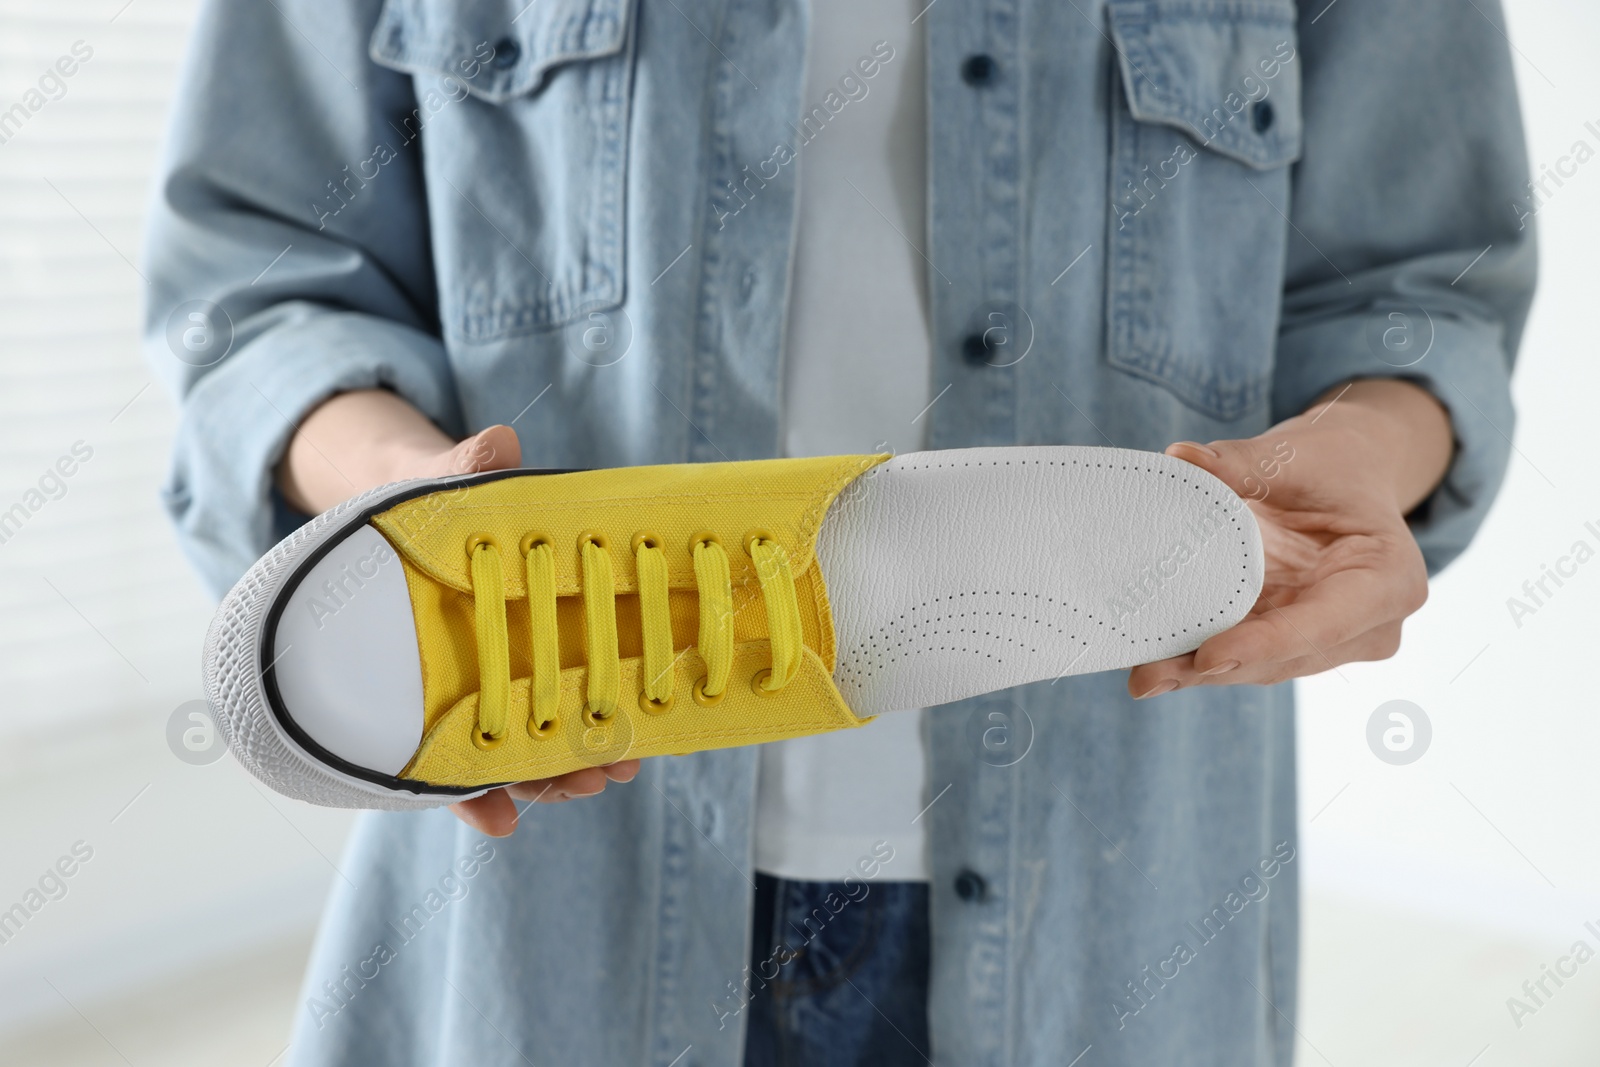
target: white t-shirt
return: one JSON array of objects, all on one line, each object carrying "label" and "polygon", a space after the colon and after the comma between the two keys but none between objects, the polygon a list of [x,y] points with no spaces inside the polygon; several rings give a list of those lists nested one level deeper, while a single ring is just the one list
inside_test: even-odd
[{"label": "white t-shirt", "polygon": [[[916,0],[812,0],[803,115],[793,146],[798,173],[798,228],[788,325],[783,414],[786,453],[793,456],[916,451],[923,446],[931,357],[925,276],[926,120],[924,37]],[[858,729],[769,744],[761,749],[754,865],[763,872],[792,879],[840,881],[882,840],[895,850],[882,875],[889,880],[927,880],[922,810],[928,801],[923,711],[889,713]]]}]

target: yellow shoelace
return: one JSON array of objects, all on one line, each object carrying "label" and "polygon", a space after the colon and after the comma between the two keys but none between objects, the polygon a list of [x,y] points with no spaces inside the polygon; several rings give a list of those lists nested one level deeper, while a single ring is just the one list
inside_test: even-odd
[{"label": "yellow shoelace", "polygon": [[[501,552],[495,538],[479,533],[468,539],[480,682],[475,741],[483,750],[493,748],[505,738],[509,725],[511,674]],[[621,661],[618,643],[615,579],[607,540],[588,531],[578,538],[588,674],[584,720],[592,726],[616,714],[621,698]],[[560,698],[560,666],[557,634],[555,556],[550,539],[530,533],[520,543],[530,607],[531,663],[529,733],[539,738],[553,732]],[[715,534],[699,533],[690,541],[699,605],[698,649],[707,673],[692,687],[695,700],[706,707],[717,703],[727,689],[734,652],[733,593],[728,555]],[[642,533],[632,538],[643,638],[641,711],[661,715],[672,707],[676,664],[669,606],[669,571],[660,538]],[[768,535],[759,531],[746,536],[745,547],[752,560],[767,613],[772,665],[751,679],[757,693],[773,693],[783,688],[799,671],[803,647],[799,606],[788,553]]]}]

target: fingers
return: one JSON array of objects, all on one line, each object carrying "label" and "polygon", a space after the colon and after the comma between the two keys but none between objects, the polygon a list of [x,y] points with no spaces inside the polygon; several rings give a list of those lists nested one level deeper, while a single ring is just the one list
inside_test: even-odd
[{"label": "fingers", "polygon": [[1237,684],[1272,685],[1295,678],[1312,676],[1349,663],[1389,659],[1399,650],[1403,622],[1396,620],[1378,626],[1345,643],[1282,660],[1237,667],[1208,674],[1196,669],[1194,653],[1132,668],[1128,681],[1128,692],[1137,699],[1151,699],[1182,688]]},{"label": "fingers", "polygon": [[496,425],[487,428],[457,444],[451,451],[448,460],[450,473],[462,474],[509,469],[521,466],[520,442],[515,431],[510,426]]},{"label": "fingers", "polygon": [[1221,480],[1242,497],[1250,498],[1251,492],[1247,480],[1253,482],[1256,459],[1249,454],[1251,441],[1220,441],[1209,444],[1183,441],[1170,445],[1166,450],[1167,455],[1181,459],[1201,468]]},{"label": "fingers", "polygon": [[1372,630],[1407,617],[1420,608],[1428,593],[1424,571],[1379,563],[1375,566],[1336,571],[1297,595],[1294,602],[1278,605],[1264,599],[1256,612],[1231,629],[1208,640],[1195,653],[1196,670],[1203,674],[1214,672],[1227,663],[1254,664],[1288,661],[1345,644]]},{"label": "fingers", "polygon": [[556,803],[596,795],[604,790],[608,779],[602,768],[590,767],[548,779],[517,783],[506,787],[513,799],[544,803]]},{"label": "fingers", "polygon": [[1350,663],[1383,660],[1394,655],[1400,644],[1402,622],[1395,621],[1368,632],[1349,642],[1290,660],[1264,665],[1248,670],[1240,669],[1242,677],[1210,676],[1198,675],[1193,682],[1198,685],[1226,685],[1241,682],[1263,685],[1271,685],[1297,678],[1314,676]]},{"label": "fingers", "polygon": [[1226,484],[1243,499],[1258,502],[1266,500],[1296,457],[1296,448],[1287,435],[1274,434],[1245,439],[1218,440],[1205,444],[1185,441],[1167,447],[1166,454],[1186,461],[1207,471]]},{"label": "fingers", "polygon": [[495,789],[481,796],[450,805],[450,810],[461,820],[481,833],[493,837],[506,837],[514,831],[518,814],[514,804],[504,789]]},{"label": "fingers", "polygon": [[[1356,580],[1363,572],[1339,572],[1301,594],[1296,602],[1254,613],[1237,625],[1205,642],[1194,653],[1132,668],[1129,678],[1129,692],[1140,699],[1194,684],[1272,684],[1283,679],[1319,673],[1355,659],[1388,658],[1393,649],[1380,656],[1368,655],[1392,632],[1397,642],[1400,621],[1412,612],[1386,588],[1372,590],[1370,580]],[[1372,575],[1379,586],[1389,584]]]},{"label": "fingers", "polygon": [[595,795],[603,791],[608,782],[628,783],[632,781],[640,769],[640,759],[630,759],[603,766],[586,768],[548,779],[517,783],[506,788],[514,799],[546,803],[555,803]]},{"label": "fingers", "polygon": [[608,765],[601,768],[608,780],[621,783],[631,782],[637,775],[640,769],[640,759],[631,759]]},{"label": "fingers", "polygon": [[514,801],[528,801],[536,803],[557,803],[598,794],[604,791],[608,781],[623,783],[632,781],[640,769],[640,760],[632,759],[600,767],[585,768],[549,779],[517,783],[450,806],[451,811],[465,823],[487,836],[504,837],[514,832],[521,814]]}]

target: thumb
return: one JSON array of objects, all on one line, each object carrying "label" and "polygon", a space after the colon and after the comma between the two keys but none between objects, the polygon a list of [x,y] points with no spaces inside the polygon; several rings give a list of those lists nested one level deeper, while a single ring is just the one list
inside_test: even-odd
[{"label": "thumb", "polygon": [[496,425],[487,428],[457,444],[449,454],[449,469],[452,474],[465,474],[509,469],[521,466],[520,442],[515,431],[510,426]]},{"label": "thumb", "polygon": [[1271,464],[1271,451],[1257,439],[1211,441],[1208,445],[1187,441],[1176,442],[1165,449],[1165,454],[1189,462],[1215,476],[1241,497],[1248,500],[1257,499],[1264,495],[1265,481],[1262,467],[1263,459]]}]

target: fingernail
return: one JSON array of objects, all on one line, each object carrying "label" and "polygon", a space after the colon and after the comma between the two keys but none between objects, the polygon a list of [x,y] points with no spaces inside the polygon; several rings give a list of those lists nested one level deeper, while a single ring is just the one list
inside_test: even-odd
[{"label": "fingernail", "polygon": [[1139,695],[1134,699],[1146,699],[1165,694],[1177,688],[1179,683],[1174,679],[1167,679],[1145,692]]},{"label": "fingernail", "polygon": [[1191,441],[1183,441],[1175,443],[1183,446],[1194,449],[1213,458],[1220,458],[1220,454],[1210,446]]},{"label": "fingernail", "polygon": [[1227,660],[1207,670],[1200,672],[1201,676],[1215,676],[1227,673],[1239,667],[1241,662],[1235,660]]}]

